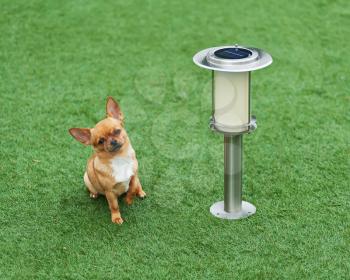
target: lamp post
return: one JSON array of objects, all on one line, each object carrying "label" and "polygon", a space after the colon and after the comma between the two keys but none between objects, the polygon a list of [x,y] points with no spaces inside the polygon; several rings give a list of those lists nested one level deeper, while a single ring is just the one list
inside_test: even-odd
[{"label": "lamp post", "polygon": [[209,126],[213,131],[224,134],[224,201],[220,201],[215,203],[211,206],[210,211],[214,216],[225,219],[239,219],[247,217],[254,214],[256,210],[255,206],[248,202],[242,200],[242,157],[243,153],[242,136],[245,133],[250,133],[257,128],[255,117],[250,115],[250,72],[256,70],[266,67],[272,63],[272,57],[267,53],[260,49],[235,45],[210,48],[198,52],[193,58],[194,63],[198,66],[212,71],[212,115],[210,119]]}]

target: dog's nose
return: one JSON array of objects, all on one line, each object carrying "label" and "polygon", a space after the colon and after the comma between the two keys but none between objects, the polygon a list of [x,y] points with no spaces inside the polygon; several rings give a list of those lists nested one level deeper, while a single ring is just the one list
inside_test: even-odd
[{"label": "dog's nose", "polygon": [[110,144],[114,146],[118,145],[118,142],[117,141],[113,139],[110,143],[112,143]]}]

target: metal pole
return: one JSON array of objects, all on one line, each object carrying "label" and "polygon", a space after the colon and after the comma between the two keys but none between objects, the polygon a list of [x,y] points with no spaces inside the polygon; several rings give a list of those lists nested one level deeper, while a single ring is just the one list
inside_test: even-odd
[{"label": "metal pole", "polygon": [[256,210],[255,206],[248,202],[242,200],[242,161],[243,151],[242,134],[238,135],[224,135],[224,201],[220,201],[213,204],[210,208],[210,212],[215,216],[224,219],[242,219],[254,214]]},{"label": "metal pole", "polygon": [[228,136],[225,135],[224,138],[224,210],[229,213],[239,213],[242,209],[242,135]]}]

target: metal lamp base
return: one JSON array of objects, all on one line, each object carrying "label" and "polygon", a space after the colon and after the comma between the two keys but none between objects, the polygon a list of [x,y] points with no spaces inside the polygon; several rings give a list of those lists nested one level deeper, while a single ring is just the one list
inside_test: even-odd
[{"label": "metal lamp base", "polygon": [[220,201],[215,203],[210,207],[210,211],[212,215],[219,218],[224,219],[234,220],[241,219],[248,217],[256,213],[256,207],[252,204],[248,202],[244,201],[242,201],[241,211],[227,212],[224,209],[224,201]]}]

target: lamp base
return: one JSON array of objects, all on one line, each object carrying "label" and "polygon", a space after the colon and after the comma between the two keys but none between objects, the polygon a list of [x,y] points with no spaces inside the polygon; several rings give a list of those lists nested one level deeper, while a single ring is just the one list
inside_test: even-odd
[{"label": "lamp base", "polygon": [[240,211],[238,212],[234,212],[230,213],[225,211],[224,208],[224,201],[220,201],[215,203],[210,207],[210,213],[216,217],[223,219],[227,219],[234,220],[246,218],[256,213],[256,207],[252,204],[248,202],[244,201],[242,201],[242,207]]}]

